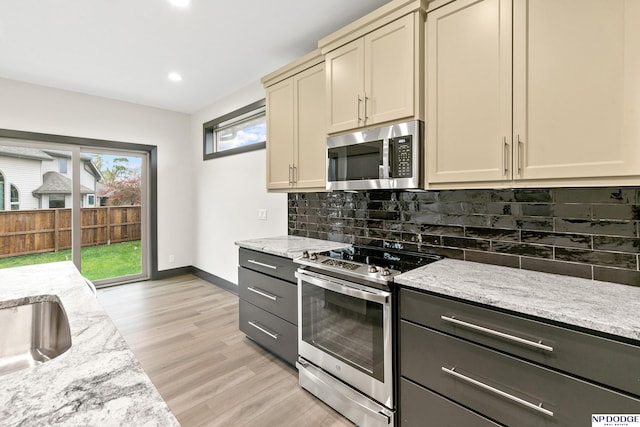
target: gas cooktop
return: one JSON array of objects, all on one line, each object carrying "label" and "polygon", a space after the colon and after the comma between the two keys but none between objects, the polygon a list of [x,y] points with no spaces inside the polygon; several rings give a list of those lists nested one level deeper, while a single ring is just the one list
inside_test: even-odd
[{"label": "gas cooktop", "polygon": [[394,281],[395,276],[418,267],[440,260],[442,257],[436,255],[405,252],[360,246],[354,246],[347,248],[317,253],[304,251],[303,256],[293,260],[297,263],[323,273],[331,275],[346,276],[361,281],[388,285]]}]

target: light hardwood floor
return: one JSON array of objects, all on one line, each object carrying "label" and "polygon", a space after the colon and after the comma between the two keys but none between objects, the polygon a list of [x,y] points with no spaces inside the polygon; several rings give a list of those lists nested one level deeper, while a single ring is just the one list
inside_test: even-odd
[{"label": "light hardwood floor", "polygon": [[238,330],[238,297],[191,275],[171,279],[130,284],[99,290],[98,299],[112,319],[147,373],[183,427],[200,426],[258,426],[262,427],[307,426],[353,426],[350,422],[298,386],[296,370],[250,341]]}]

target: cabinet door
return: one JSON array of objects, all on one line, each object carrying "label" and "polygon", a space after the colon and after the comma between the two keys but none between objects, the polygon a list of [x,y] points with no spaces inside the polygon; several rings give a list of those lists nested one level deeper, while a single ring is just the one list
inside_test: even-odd
[{"label": "cabinet door", "polygon": [[364,95],[365,99],[363,115],[365,126],[414,116],[414,89],[415,83],[414,78],[415,62],[414,14],[410,14],[383,27],[366,36],[364,40]]},{"label": "cabinet door", "polygon": [[516,0],[514,6],[514,139],[519,141],[514,148],[514,162],[518,165],[515,178],[526,179],[598,177],[640,175],[640,57],[640,4],[637,0],[534,0]]},{"label": "cabinet door", "polygon": [[429,183],[511,180],[511,175],[511,77],[512,73],[511,40],[511,0],[459,0],[427,14],[427,179]]},{"label": "cabinet door", "polygon": [[362,110],[364,101],[363,96],[364,77],[363,72],[364,40],[361,38],[332,51],[327,53],[325,57],[326,71],[326,92],[327,100],[326,105],[327,129],[329,133],[338,132],[359,127],[363,124]]},{"label": "cabinet door", "polygon": [[326,137],[324,111],[325,113],[325,69],[324,64],[319,64],[294,77],[295,93],[294,107],[295,111],[294,124],[295,122],[296,150],[295,154],[296,164],[296,188],[326,188]]},{"label": "cabinet door", "polygon": [[267,114],[267,189],[278,189],[289,188],[292,180],[294,131],[294,115],[293,111],[294,99],[294,87],[292,79],[288,79],[266,88]]}]

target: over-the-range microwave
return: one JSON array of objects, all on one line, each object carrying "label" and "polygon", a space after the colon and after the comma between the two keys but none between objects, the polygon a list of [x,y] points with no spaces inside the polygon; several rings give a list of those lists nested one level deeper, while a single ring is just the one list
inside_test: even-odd
[{"label": "over-the-range microwave", "polygon": [[422,121],[416,120],[332,136],[327,139],[327,190],[363,190],[386,189],[418,189],[421,183],[422,167],[421,154],[423,143],[424,125]]}]

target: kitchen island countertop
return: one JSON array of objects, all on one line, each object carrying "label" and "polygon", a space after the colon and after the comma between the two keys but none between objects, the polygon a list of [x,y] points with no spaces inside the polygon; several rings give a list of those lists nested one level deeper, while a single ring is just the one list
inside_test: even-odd
[{"label": "kitchen island countertop", "polygon": [[395,282],[403,286],[431,292],[563,323],[640,341],[640,287],[630,286],[586,279],[451,259],[445,259],[396,276]]},{"label": "kitchen island countertop", "polygon": [[305,249],[310,252],[320,252],[350,247],[350,244],[322,240],[297,236],[279,236],[275,237],[241,240],[234,242],[237,246],[292,259],[300,257]]},{"label": "kitchen island countertop", "polygon": [[55,263],[5,269],[0,270],[0,308],[47,300],[59,300],[67,315],[71,332],[72,346],[65,353],[43,364],[0,376],[0,418],[2,426],[104,426],[117,425],[154,426],[180,426],[177,421],[142,368],[111,320],[96,299],[79,272],[71,262]]}]

